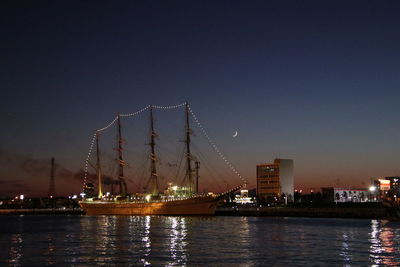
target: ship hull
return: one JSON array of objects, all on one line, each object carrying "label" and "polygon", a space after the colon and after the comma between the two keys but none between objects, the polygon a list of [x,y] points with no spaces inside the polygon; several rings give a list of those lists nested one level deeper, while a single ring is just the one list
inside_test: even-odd
[{"label": "ship hull", "polygon": [[214,215],[219,199],[212,197],[194,197],[189,199],[167,201],[153,202],[140,202],[118,201],[112,202],[90,201],[82,201],[79,203],[81,207],[85,211],[87,215]]}]

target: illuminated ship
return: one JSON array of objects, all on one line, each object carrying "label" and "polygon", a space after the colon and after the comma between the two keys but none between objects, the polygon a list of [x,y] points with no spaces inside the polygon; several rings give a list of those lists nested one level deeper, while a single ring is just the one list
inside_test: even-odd
[{"label": "illuminated ship", "polygon": [[102,175],[100,163],[99,144],[99,134],[102,129],[97,131],[95,135],[97,156],[96,173],[98,181],[98,198],[85,197],[79,203],[82,209],[89,215],[213,215],[218,204],[222,200],[230,193],[240,189],[242,185],[220,194],[198,194],[198,180],[199,161],[195,162],[194,170],[192,164],[193,158],[190,149],[190,136],[192,132],[189,126],[189,105],[185,103],[178,106],[185,106],[185,150],[186,171],[185,178],[187,182],[185,186],[180,186],[169,183],[167,188],[163,193],[159,192],[158,185],[158,176],[156,166],[157,157],[155,151],[155,141],[156,133],[154,129],[153,106],[147,106],[150,110],[150,160],[150,176],[148,183],[150,191],[146,193],[128,194],[127,187],[124,176],[124,162],[122,152],[121,119],[119,114],[112,123],[117,121],[118,137],[118,183],[120,191],[119,195],[115,196],[102,193]]}]

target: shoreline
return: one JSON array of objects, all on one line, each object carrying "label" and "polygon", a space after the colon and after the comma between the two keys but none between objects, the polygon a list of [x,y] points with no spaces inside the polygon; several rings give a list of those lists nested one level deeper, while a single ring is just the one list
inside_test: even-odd
[{"label": "shoreline", "polygon": [[316,207],[309,207],[305,208],[301,207],[263,207],[259,208],[255,207],[239,207],[237,208],[219,208],[216,212],[215,216],[250,216],[273,217],[303,217],[326,218],[348,218],[371,219],[399,219],[390,214],[386,208],[344,208],[336,207],[332,208],[326,207],[322,208]]},{"label": "shoreline", "polygon": [[[222,206],[218,207],[214,215],[217,216],[242,216],[277,217],[303,217],[326,218],[341,218],[376,219],[399,220],[400,218],[398,210],[380,205],[382,206],[370,207],[315,207],[311,206],[307,207],[280,206],[274,207],[244,206]],[[3,215],[85,215],[84,210],[77,208],[63,209],[52,208],[48,209],[0,209],[0,216]]]},{"label": "shoreline", "polygon": [[3,215],[83,215],[86,213],[81,209],[63,209],[51,208],[47,209],[45,208],[41,208],[39,209],[0,209],[0,216]]}]

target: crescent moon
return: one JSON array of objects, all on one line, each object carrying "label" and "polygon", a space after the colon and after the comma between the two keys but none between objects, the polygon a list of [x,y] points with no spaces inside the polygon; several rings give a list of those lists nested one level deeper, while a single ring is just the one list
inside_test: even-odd
[{"label": "crescent moon", "polygon": [[238,135],[238,131],[236,130],[232,137],[234,138]]}]

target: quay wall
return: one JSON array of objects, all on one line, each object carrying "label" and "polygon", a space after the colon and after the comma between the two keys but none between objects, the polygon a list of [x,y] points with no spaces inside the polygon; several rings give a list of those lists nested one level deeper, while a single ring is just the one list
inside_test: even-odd
[{"label": "quay wall", "polygon": [[381,219],[386,219],[395,218],[394,214],[384,207],[364,208],[356,208],[352,207],[348,208],[340,207],[219,207],[216,212],[216,215],[223,216],[267,216],[290,217],[311,217],[334,218],[348,218]]},{"label": "quay wall", "polygon": [[82,209],[0,209],[0,215],[80,215],[85,213]]}]

